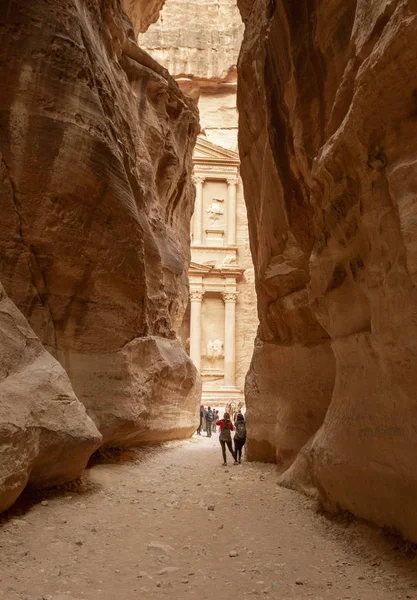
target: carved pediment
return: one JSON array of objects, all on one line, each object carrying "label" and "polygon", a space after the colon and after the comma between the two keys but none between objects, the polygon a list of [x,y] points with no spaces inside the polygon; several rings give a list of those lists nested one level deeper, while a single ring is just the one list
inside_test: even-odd
[{"label": "carved pediment", "polygon": [[225,262],[216,265],[216,261],[208,261],[204,263],[198,263],[194,261],[191,261],[188,272],[190,276],[195,275],[201,275],[204,277],[206,274],[212,276],[231,276],[240,277],[246,270],[241,268],[235,263],[231,263]]},{"label": "carved pediment", "polygon": [[189,273],[196,273],[209,272],[213,270],[214,264],[204,264],[198,263],[194,261],[191,261],[189,268]]},{"label": "carved pediment", "polygon": [[240,163],[239,155],[235,152],[216,145],[210,142],[205,138],[201,136],[198,136],[193,156],[193,160],[194,164],[214,164],[235,165],[238,167]]}]

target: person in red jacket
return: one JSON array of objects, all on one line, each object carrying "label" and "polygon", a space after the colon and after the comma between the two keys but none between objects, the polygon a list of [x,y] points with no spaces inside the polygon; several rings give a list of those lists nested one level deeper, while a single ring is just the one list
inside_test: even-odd
[{"label": "person in red jacket", "polygon": [[238,464],[236,459],[236,455],[233,449],[232,442],[231,433],[234,429],[234,427],[230,420],[230,415],[225,411],[223,419],[217,421],[216,424],[220,427],[220,431],[219,440],[222,450],[223,460],[223,466],[227,466],[226,453],[226,444],[228,448],[234,459],[234,464]]}]

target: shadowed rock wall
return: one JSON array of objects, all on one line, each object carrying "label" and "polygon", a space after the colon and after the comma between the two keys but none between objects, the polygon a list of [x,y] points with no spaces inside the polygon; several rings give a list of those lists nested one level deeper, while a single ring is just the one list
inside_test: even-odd
[{"label": "shadowed rock wall", "polygon": [[7,296],[0,284],[0,512],[8,508],[28,484],[34,487],[59,484],[80,476],[92,452],[100,445],[102,438],[91,419],[87,415],[84,407],[75,396],[69,380],[61,365],[45,350],[23,316]]},{"label": "shadowed rock wall", "polygon": [[239,63],[240,149],[261,323],[256,348],[246,385],[250,458],[277,461],[283,484],[315,492],[329,510],[347,509],[354,514],[397,529],[417,541],[417,481],[415,463],[417,448],[417,307],[416,298],[417,248],[417,182],[417,106],[415,74],[417,63],[417,3],[413,0],[316,0],[297,2],[242,1],[241,11],[247,26]]},{"label": "shadowed rock wall", "polygon": [[136,32],[145,32],[149,26],[157,20],[160,12],[166,0],[122,0],[122,6],[131,19]]},{"label": "shadowed rock wall", "polygon": [[[0,279],[8,295],[30,324],[23,325],[44,363],[43,370],[31,370],[32,380],[18,396],[24,412],[29,410],[22,397],[33,388],[39,390],[39,399],[47,408],[62,388],[75,407],[80,399],[104,437],[104,445],[122,445],[170,439],[191,434],[196,427],[199,391],[195,368],[175,337],[188,301],[189,226],[195,193],[190,179],[192,151],[198,128],[198,115],[194,103],[186,98],[166,71],[136,45],[136,36],[119,0],[48,0],[44,2],[15,1],[0,6],[0,63],[2,90],[0,97]],[[82,408],[76,408],[84,451],[75,468],[67,469],[67,479],[78,473],[101,438]],[[0,399],[2,420],[8,422],[9,385],[21,386],[18,368],[13,380],[5,367]],[[142,24],[155,18],[162,2],[148,3],[143,14],[138,1],[134,18],[143,17]],[[69,410],[62,410],[60,426],[73,436]],[[0,452],[7,452],[7,437],[0,435]],[[72,389],[61,367],[45,350],[58,359],[70,378]],[[32,416],[34,428],[40,426],[36,412]],[[38,481],[45,479],[39,462]],[[66,439],[61,438],[64,453]]]}]

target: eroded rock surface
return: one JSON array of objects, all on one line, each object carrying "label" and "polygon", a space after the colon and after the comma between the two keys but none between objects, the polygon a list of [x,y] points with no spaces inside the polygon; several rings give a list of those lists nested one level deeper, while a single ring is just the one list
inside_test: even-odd
[{"label": "eroded rock surface", "polygon": [[136,31],[141,32],[145,32],[150,24],[154,23],[158,18],[160,10],[161,10],[166,0],[122,0],[123,7],[131,19]]},{"label": "eroded rock surface", "polygon": [[210,0],[174,0],[165,4],[158,21],[145,34],[140,36],[139,41],[159,61],[167,66],[172,75],[191,79],[203,85],[215,87],[216,83],[230,81],[235,82],[236,63],[242,37],[243,25],[236,3],[232,0],[219,0],[214,3]]},{"label": "eroded rock surface", "polygon": [[[104,443],[121,445],[142,440],[151,441],[188,435],[196,428],[199,389],[195,369],[176,339],[176,331],[182,320],[188,297],[189,228],[194,192],[190,177],[192,150],[198,130],[198,116],[194,103],[185,97],[167,71],[136,45],[134,28],[117,0],[82,2],[72,0],[29,3],[25,0],[16,0],[0,12],[1,39],[0,60],[2,87],[0,102],[0,196],[2,217],[0,227],[0,280],[43,344],[62,363],[78,395],[104,436]],[[147,3],[142,22],[155,18],[161,2]],[[174,406],[179,419],[174,419],[168,404]]]},{"label": "eroded rock surface", "polygon": [[243,23],[235,0],[171,0],[165,4],[158,21],[139,37],[139,43],[176,78],[181,88],[198,101],[201,130],[210,142],[237,151],[236,65],[243,34]]},{"label": "eroded rock surface", "polygon": [[74,479],[80,475],[92,453],[100,445],[102,438],[83,406],[76,397],[64,369],[43,347],[26,320],[7,296],[0,284],[0,512],[9,507],[28,484],[35,487],[56,485]]},{"label": "eroded rock surface", "polygon": [[[85,355],[73,353],[71,361],[72,383],[79,399],[89,408],[89,412],[95,421],[99,423],[106,445],[119,447],[161,441],[186,437],[195,431],[194,422],[195,406],[198,406],[201,383],[196,381],[196,370],[191,360],[184,352],[178,340],[165,339],[160,336],[139,337],[126,344],[120,352],[108,355],[94,354],[89,356],[90,377],[88,382],[84,364]],[[105,395],[103,391],[103,376],[106,382]]]},{"label": "eroded rock surface", "polygon": [[415,456],[417,452],[417,416],[415,393],[417,383],[416,204],[417,109],[415,83],[410,75],[417,66],[417,4],[412,0],[341,0],[305,2],[241,2],[247,27],[239,64],[240,151],[256,276],[260,319],[259,339],[247,382],[249,451],[252,458],[277,460],[285,485],[316,490],[328,509],[342,508],[383,525],[391,526],[417,541]]}]

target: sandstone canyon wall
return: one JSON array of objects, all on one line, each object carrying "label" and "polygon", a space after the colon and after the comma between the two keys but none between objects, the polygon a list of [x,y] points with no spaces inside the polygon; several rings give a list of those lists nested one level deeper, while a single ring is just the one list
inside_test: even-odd
[{"label": "sandstone canyon wall", "polygon": [[64,369],[44,348],[26,320],[7,296],[0,284],[0,503],[0,512],[9,507],[28,484],[32,486],[56,485],[78,477],[84,468],[91,454],[100,445],[102,438],[83,406],[76,397]]},{"label": "sandstone canyon wall", "polygon": [[237,150],[236,65],[243,34],[243,24],[235,0],[169,0],[164,7],[157,22],[149,28],[147,32],[139,36],[139,43],[178,80],[181,88],[198,101],[201,129],[209,141],[232,150]]},{"label": "sandstone canyon wall", "polygon": [[[120,0],[48,0],[44,2],[15,1],[0,6],[0,65],[2,88],[0,99],[0,207],[0,279],[10,299],[1,314],[3,343],[14,350],[1,352],[0,453],[12,461],[9,451],[15,434],[26,447],[21,459],[28,474],[33,463],[33,480],[42,481],[48,477],[42,472],[45,450],[57,464],[52,480],[74,477],[100,442],[100,435],[78,401],[82,402],[102,435],[104,444],[117,446],[186,436],[196,428],[199,391],[195,368],[175,337],[188,301],[189,224],[195,195],[191,181],[191,153],[199,127],[196,105],[182,93],[168,72],[137,46],[131,22],[122,9]],[[59,468],[60,451],[72,465]],[[147,9],[144,23],[156,17]],[[162,2],[146,3],[157,10]],[[62,450],[55,449],[60,434]],[[67,376],[52,355],[64,366]]]},{"label": "sandstone canyon wall", "polygon": [[417,298],[416,294],[417,252],[417,104],[415,75],[417,64],[417,3],[413,0],[245,1],[240,6],[247,25],[238,67],[239,79],[240,149],[261,323],[256,347],[246,385],[250,458],[277,461],[283,484],[315,492],[330,510],[344,509],[382,525],[393,527],[417,542],[417,478],[414,459],[417,454]]},{"label": "sandstone canyon wall", "polygon": [[159,13],[165,2],[165,0],[122,0],[122,5],[125,11],[129,16],[136,32],[145,32],[151,24],[155,22],[159,17]]}]

